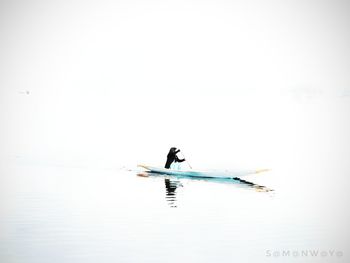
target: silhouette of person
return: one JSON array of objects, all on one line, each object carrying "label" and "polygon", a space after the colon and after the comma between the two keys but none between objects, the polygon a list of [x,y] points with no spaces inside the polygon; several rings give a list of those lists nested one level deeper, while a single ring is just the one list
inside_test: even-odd
[{"label": "silhouette of person", "polygon": [[171,207],[176,207],[176,191],[178,182],[177,181],[173,181],[169,179],[165,179],[166,193],[166,199],[168,203]]},{"label": "silhouette of person", "polygon": [[167,160],[165,166],[165,168],[169,169],[172,163],[175,162],[182,162],[186,160],[184,159],[180,159],[177,157],[177,153],[181,152],[180,151],[180,149],[176,149],[176,147],[172,147],[169,152],[167,156]]}]

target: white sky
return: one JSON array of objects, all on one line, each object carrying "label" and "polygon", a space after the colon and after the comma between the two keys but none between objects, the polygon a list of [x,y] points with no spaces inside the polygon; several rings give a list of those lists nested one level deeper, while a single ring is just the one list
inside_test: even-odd
[{"label": "white sky", "polygon": [[[320,212],[326,204],[339,214],[336,222],[328,209],[323,213],[308,211],[317,215],[329,214],[330,226],[346,226],[349,217],[344,202],[348,197],[350,143],[349,139],[350,85],[350,1],[207,1],[100,1],[0,1],[0,14],[0,163],[6,163],[8,157],[28,163],[73,166],[121,167],[142,163],[163,166],[169,147],[180,147],[194,168],[272,168],[273,172],[263,177],[254,177],[254,182],[280,189],[280,194],[290,198],[281,214],[288,210],[288,205],[300,209],[296,216],[302,215],[313,201]],[[13,171],[0,167],[3,174],[10,178]]]},{"label": "white sky", "polygon": [[[84,163],[163,163],[168,147],[179,146],[195,165],[211,162],[215,165],[227,167],[231,161],[242,164],[254,163],[261,165],[271,162],[282,149],[283,136],[276,139],[283,129],[285,135],[295,119],[296,128],[308,123],[308,116],[317,123],[313,128],[333,126],[332,137],[341,128],[347,128],[344,106],[335,106],[329,111],[328,106],[315,106],[318,112],[313,108],[294,106],[292,98],[299,97],[346,98],[350,93],[350,35],[349,1],[102,1],[2,1],[0,5],[0,92],[1,98],[0,115],[4,128],[0,135],[4,139],[2,152],[7,155],[51,162],[75,164]],[[322,122],[325,113],[331,121],[338,115],[336,123]]]}]

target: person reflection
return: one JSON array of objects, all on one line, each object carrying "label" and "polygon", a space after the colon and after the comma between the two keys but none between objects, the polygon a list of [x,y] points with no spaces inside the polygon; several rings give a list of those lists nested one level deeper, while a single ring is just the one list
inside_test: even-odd
[{"label": "person reflection", "polygon": [[177,199],[176,198],[176,193],[177,187],[182,186],[180,182],[181,181],[166,179],[165,178],[166,196],[166,200],[168,203],[170,207],[177,207],[176,203]]}]

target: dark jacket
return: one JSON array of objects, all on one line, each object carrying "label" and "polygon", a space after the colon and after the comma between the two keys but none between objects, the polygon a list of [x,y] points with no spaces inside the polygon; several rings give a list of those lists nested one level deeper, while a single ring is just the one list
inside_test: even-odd
[{"label": "dark jacket", "polygon": [[177,162],[182,162],[186,160],[184,159],[179,159],[176,154],[179,152],[180,152],[180,150],[176,150],[176,148],[172,147],[174,148],[171,148],[167,156],[167,162],[166,160],[165,168],[169,169],[171,165],[174,161]]}]

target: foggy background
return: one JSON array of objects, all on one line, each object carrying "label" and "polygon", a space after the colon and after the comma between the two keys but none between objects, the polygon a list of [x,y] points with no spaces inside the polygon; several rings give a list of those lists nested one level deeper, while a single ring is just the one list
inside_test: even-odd
[{"label": "foggy background", "polygon": [[[350,109],[350,5],[347,1],[101,1],[1,1],[0,6],[0,172],[2,213],[8,213],[0,227],[9,230],[8,238],[0,239],[0,245],[12,248],[24,261],[35,251],[49,255],[66,255],[57,250],[57,238],[69,249],[70,238],[84,249],[85,239],[94,249],[102,231],[108,241],[111,233],[127,235],[131,230],[123,227],[124,219],[115,207],[124,208],[125,221],[139,231],[142,227],[137,220],[149,211],[160,211],[157,217],[160,223],[134,235],[147,242],[154,228],[160,233],[168,233],[167,220],[187,222],[188,239],[198,242],[188,215],[203,219],[203,230],[207,227],[207,205],[233,229],[240,226],[231,218],[258,225],[252,230],[244,229],[236,246],[244,239],[249,248],[256,231],[262,234],[259,258],[265,249],[285,248],[282,240],[294,241],[303,248],[308,248],[307,241],[320,235],[320,243],[327,239],[326,249],[341,249],[348,257],[349,227],[348,189],[350,169],[349,115]],[[276,190],[277,199],[270,200],[213,185],[185,184],[182,209],[175,217],[167,210],[159,210],[158,200],[164,196],[164,181],[141,181],[133,175],[122,177],[117,167],[135,167],[138,163],[163,166],[170,147],[179,147],[194,169],[270,168],[273,172],[247,178]],[[38,218],[51,223],[39,235],[29,222],[37,223],[33,213],[38,213]],[[57,217],[78,210],[74,223],[70,218],[56,222]],[[210,228],[211,234],[220,240],[227,229]],[[74,236],[75,232],[85,221],[82,238]],[[68,230],[57,237],[61,227],[72,226],[73,235]],[[263,245],[270,236],[277,235],[277,242]],[[205,201],[197,208],[197,193]],[[244,200],[241,204],[230,201],[232,197]],[[118,250],[106,243],[111,254]],[[192,247],[188,246],[185,255],[192,254]],[[47,246],[46,250],[40,247],[42,239]],[[28,232],[16,230],[23,225]],[[59,204],[52,206],[48,197]],[[237,205],[235,209],[227,209],[228,205]],[[100,221],[108,224],[102,230]],[[129,194],[140,193],[145,196],[134,196]],[[124,249],[122,253],[136,254]],[[225,192],[229,201],[221,197]],[[216,195],[207,197],[207,191]]]},{"label": "foggy background", "polygon": [[[104,166],[144,163],[163,164],[168,148],[174,146],[183,149],[195,167],[210,163],[209,166],[237,164],[268,165],[279,155],[292,150],[282,145],[301,139],[303,127],[293,127],[300,132],[286,136],[285,129],[292,124],[297,112],[302,114],[303,108],[322,99],[348,99],[350,78],[349,3],[344,1],[104,1],[1,1],[1,57],[0,62],[1,122],[2,154],[38,162],[66,165],[91,165],[99,163]],[[322,121],[330,136],[339,138],[339,132],[347,144],[348,116],[345,110],[339,110],[340,104],[333,100],[331,106],[324,104],[312,119],[304,125],[311,127],[316,121]],[[313,145],[321,148],[333,146],[331,142],[327,146]],[[313,139],[311,133],[304,143]]]}]

